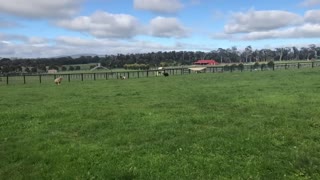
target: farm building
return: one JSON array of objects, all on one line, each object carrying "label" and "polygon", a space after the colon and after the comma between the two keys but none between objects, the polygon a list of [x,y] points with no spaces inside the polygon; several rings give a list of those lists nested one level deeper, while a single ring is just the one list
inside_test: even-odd
[{"label": "farm building", "polygon": [[206,71],[206,67],[194,67],[190,68],[187,68],[193,72],[198,73],[204,73]]},{"label": "farm building", "polygon": [[56,69],[50,69],[49,71],[48,69],[48,74],[54,74],[58,72]]},{"label": "farm building", "polygon": [[193,63],[196,65],[216,65],[219,63],[214,60],[199,60]]}]

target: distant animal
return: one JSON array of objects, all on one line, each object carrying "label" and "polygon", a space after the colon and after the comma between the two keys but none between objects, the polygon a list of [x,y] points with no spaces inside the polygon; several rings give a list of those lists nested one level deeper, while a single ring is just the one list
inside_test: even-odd
[{"label": "distant animal", "polygon": [[54,80],[54,82],[55,84],[60,85],[62,81],[63,78],[61,76],[57,78]]},{"label": "distant animal", "polygon": [[162,74],[166,77],[169,76],[169,73],[165,72]]},{"label": "distant animal", "polygon": [[156,74],[156,76],[160,76],[162,73],[162,71],[157,71]]},{"label": "distant animal", "polygon": [[120,76],[121,81],[122,80],[125,80],[127,78],[124,76]]}]

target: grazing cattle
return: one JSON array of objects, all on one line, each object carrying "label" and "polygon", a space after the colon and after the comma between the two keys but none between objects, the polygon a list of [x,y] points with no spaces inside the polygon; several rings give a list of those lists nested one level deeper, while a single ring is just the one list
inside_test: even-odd
[{"label": "grazing cattle", "polygon": [[122,80],[125,80],[127,78],[124,76],[120,76],[121,81]]},{"label": "grazing cattle", "polygon": [[169,76],[169,73],[165,72],[162,74],[166,77]]},{"label": "grazing cattle", "polygon": [[60,85],[63,78],[61,76],[59,77],[54,80],[55,84]]}]

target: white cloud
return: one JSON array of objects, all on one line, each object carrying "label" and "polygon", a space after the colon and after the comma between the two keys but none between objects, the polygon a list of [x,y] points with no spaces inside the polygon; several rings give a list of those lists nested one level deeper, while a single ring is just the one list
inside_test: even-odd
[{"label": "white cloud", "polygon": [[140,24],[136,18],[130,15],[124,14],[113,14],[106,12],[98,11],[90,16],[81,16],[76,18],[72,20],[62,20],[57,22],[57,25],[64,28],[76,31],[87,33],[99,38],[129,38],[141,33],[143,29]]},{"label": "white cloud", "polygon": [[320,5],[320,0],[304,0],[301,4],[302,6],[307,7],[313,7],[319,5]]},{"label": "white cloud", "polygon": [[239,37],[238,38],[242,40],[250,40],[269,39],[276,39],[283,38],[281,39],[290,38],[294,39],[303,38],[319,38],[320,36],[320,25],[316,24],[306,24],[301,26],[288,28],[288,29],[275,30],[260,32],[253,32],[243,35]]},{"label": "white cloud", "polygon": [[224,28],[225,33],[245,33],[259,31],[265,31],[288,26],[292,25],[296,25],[301,23],[303,22],[303,18],[296,14],[290,12],[284,11],[273,10],[265,11],[260,11],[250,10],[246,12],[241,12],[233,14],[232,18],[229,23],[226,24]]},{"label": "white cloud", "polygon": [[16,16],[27,18],[36,18],[36,19],[69,17],[79,11],[80,7],[81,4],[83,0],[47,0],[49,1],[43,0],[0,0],[0,12]]},{"label": "white cloud", "polygon": [[309,10],[311,11],[307,11],[305,14],[305,21],[308,22],[312,23],[316,23],[320,24],[320,18],[319,20],[320,14],[320,10]]},{"label": "white cloud", "polygon": [[171,18],[161,17],[159,16],[151,20],[150,25],[151,31],[151,35],[159,37],[174,37],[179,38],[186,37],[188,34],[188,30],[181,24],[177,18]]},{"label": "white cloud", "polygon": [[0,51],[1,57],[22,57],[26,58],[31,57],[51,57],[64,56],[78,54],[95,54],[100,55],[124,53],[122,54],[133,53],[141,53],[163,51],[179,50],[183,50],[196,46],[191,44],[187,44],[177,43],[169,45],[160,43],[154,41],[150,41],[134,40],[125,41],[114,39],[113,40],[107,39],[94,39],[90,38],[84,39],[84,38],[64,36],[61,36],[54,39],[48,39],[39,37],[35,37],[29,38],[25,37],[24,41],[18,43],[14,41],[14,39],[7,38],[7,40],[0,39]]},{"label": "white cloud", "polygon": [[179,11],[179,10],[183,8],[183,4],[178,0],[134,0],[134,8],[137,9],[149,11],[157,13],[175,13]]},{"label": "white cloud", "polygon": [[320,21],[318,17],[320,17],[320,10],[312,10],[306,11],[304,17],[298,15],[290,12],[284,11],[277,11],[273,10],[269,11],[256,11],[250,10],[247,12],[242,12],[233,14],[232,20],[227,23],[223,32],[220,32],[213,35],[212,38],[216,39],[239,40],[247,40],[254,41],[252,40],[275,39],[288,39],[311,38],[320,38]]}]

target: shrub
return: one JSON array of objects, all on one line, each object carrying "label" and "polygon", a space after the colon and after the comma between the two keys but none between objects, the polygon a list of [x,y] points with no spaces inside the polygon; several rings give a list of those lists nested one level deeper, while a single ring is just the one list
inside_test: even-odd
[{"label": "shrub", "polygon": [[240,63],[239,65],[238,63],[238,68],[239,70],[243,70],[244,68],[244,64]]},{"label": "shrub", "polygon": [[229,65],[225,65],[224,67],[224,71],[228,71],[230,68],[230,66]]},{"label": "shrub", "polygon": [[69,70],[72,71],[76,69],[72,66],[69,66]]},{"label": "shrub", "polygon": [[236,64],[232,64],[231,67],[234,71],[237,67],[237,65]]},{"label": "shrub", "polygon": [[257,61],[253,66],[253,68],[259,68],[260,66],[260,65]]},{"label": "shrub", "polygon": [[271,68],[274,66],[274,62],[273,61],[269,61],[267,64],[268,67]]}]

